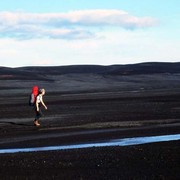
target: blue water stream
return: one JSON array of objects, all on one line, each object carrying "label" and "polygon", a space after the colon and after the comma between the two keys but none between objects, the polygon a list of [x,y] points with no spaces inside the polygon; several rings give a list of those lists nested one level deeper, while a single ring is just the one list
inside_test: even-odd
[{"label": "blue water stream", "polygon": [[25,152],[29,152],[48,151],[62,150],[75,149],[89,148],[96,147],[101,147],[120,146],[127,146],[144,144],[151,143],[160,142],[171,141],[180,140],[180,134],[175,134],[173,135],[154,136],[144,137],[125,138],[121,139],[115,139],[104,142],[94,143],[86,143],[80,144],[66,145],[56,146],[38,147],[24,148],[0,149],[0,154],[13,153]]}]

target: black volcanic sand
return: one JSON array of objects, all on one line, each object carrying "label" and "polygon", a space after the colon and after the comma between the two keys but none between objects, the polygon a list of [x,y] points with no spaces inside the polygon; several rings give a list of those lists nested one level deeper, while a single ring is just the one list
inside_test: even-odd
[{"label": "black volcanic sand", "polygon": [[[44,116],[41,120],[41,127],[38,128],[33,126],[34,110],[27,105],[28,101],[28,91],[33,83],[29,81],[24,83],[20,80],[16,81],[12,80],[5,81],[1,80],[0,95],[0,149],[13,148],[20,148],[61,145],[66,145],[91,142],[101,142],[107,140],[131,137],[135,137],[159,135],[179,134],[180,130],[180,88],[178,88],[179,81],[176,75],[175,82],[170,80],[166,84],[164,79],[163,84],[157,81],[153,81],[146,82],[146,78],[141,79],[149,85],[149,89],[138,89],[141,85],[133,89],[135,81],[131,82],[131,87],[128,83],[125,89],[121,90],[116,83],[113,87],[113,79],[111,78],[113,88],[103,90],[97,87],[96,91],[84,89],[80,91],[75,91],[77,85],[77,89],[82,82],[73,80],[72,92],[70,87],[65,93],[65,80],[60,82],[64,84],[62,92],[60,86],[52,89],[54,82],[39,82],[47,91],[44,100],[48,107],[47,111],[43,110]],[[180,179],[180,141],[172,141],[170,142],[165,142],[123,147],[108,147],[40,152],[27,153],[5,154],[0,154],[0,179],[86,179],[169,179]],[[150,88],[159,85],[157,89]],[[86,82],[87,87],[91,87]],[[161,79],[165,78],[162,74]],[[98,85],[98,81],[94,86]],[[16,86],[20,86],[19,90]]]},{"label": "black volcanic sand", "polygon": [[180,150],[179,149],[180,143],[175,141],[175,142],[162,143],[142,145],[137,146],[121,147],[96,148],[86,149],[69,150],[45,152],[29,153],[23,153],[4,155],[0,156],[1,160],[0,171],[1,175],[1,179],[179,179],[180,172],[179,171]]},{"label": "black volcanic sand", "polygon": [[[24,147],[32,147],[54,145],[59,145],[74,144],[82,142],[95,142],[117,138],[144,136],[172,134],[178,134],[180,129],[179,122],[180,115],[179,102],[179,94],[166,92],[166,94],[160,94],[156,92],[155,94],[147,93],[123,94],[116,92],[117,93],[74,94],[70,94],[66,96],[55,94],[46,95],[45,100],[49,108],[48,111],[44,111],[44,116],[41,121],[41,127],[37,128],[33,126],[33,112],[32,108],[23,103],[26,97],[16,97],[16,100],[11,103],[7,99],[6,104],[0,104],[1,117],[0,124],[1,132],[0,130],[1,140],[0,145],[1,149],[7,148]],[[173,142],[157,143],[151,144],[123,147],[110,147],[69,150],[46,152],[22,153],[12,154],[0,154],[0,169],[1,179],[178,179],[180,175],[179,161],[180,153],[178,140]]]}]

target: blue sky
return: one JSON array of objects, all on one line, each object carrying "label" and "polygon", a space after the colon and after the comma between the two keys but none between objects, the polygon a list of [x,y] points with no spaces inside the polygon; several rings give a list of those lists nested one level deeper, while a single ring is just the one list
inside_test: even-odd
[{"label": "blue sky", "polygon": [[16,67],[25,66],[33,66],[37,65],[46,66],[70,65],[79,64],[97,64],[101,65],[122,64],[129,64],[154,61],[157,62],[179,62],[180,58],[180,25],[179,21],[180,17],[180,0],[174,0],[169,1],[161,0],[94,0],[89,1],[85,0],[9,0],[0,2],[0,66]]}]

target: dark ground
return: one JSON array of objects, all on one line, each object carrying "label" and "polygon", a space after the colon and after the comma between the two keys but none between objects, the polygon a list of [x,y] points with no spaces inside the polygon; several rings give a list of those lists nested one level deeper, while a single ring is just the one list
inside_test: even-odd
[{"label": "dark ground", "polygon": [[[90,73],[84,76],[79,74],[57,75],[50,75],[46,76],[46,80],[37,80],[36,83],[47,90],[44,99],[48,107],[47,111],[44,110],[44,116],[41,121],[41,127],[38,128],[33,126],[33,119],[34,113],[31,107],[28,106],[28,95],[34,82],[30,80],[26,81],[22,78],[16,79],[5,79],[3,75],[0,81],[0,149],[22,147],[22,148],[31,147],[62,145],[74,144],[86,142],[93,142],[130,137],[160,135],[179,134],[180,130],[180,81],[179,74],[166,74],[122,76],[105,76]],[[169,142],[165,142],[123,147],[110,147],[40,152],[8,154],[0,154],[0,179],[89,179],[176,179],[180,179],[180,141],[173,141]]]},{"label": "dark ground", "polygon": [[1,167],[0,171],[1,175],[1,179],[139,179],[179,179],[180,172],[179,171],[179,151],[180,153],[179,147],[180,143],[175,141],[175,142],[160,143],[135,146],[123,147],[114,147],[98,148],[84,149],[70,150],[46,152],[28,153],[24,153],[4,155],[0,155],[1,161]]}]

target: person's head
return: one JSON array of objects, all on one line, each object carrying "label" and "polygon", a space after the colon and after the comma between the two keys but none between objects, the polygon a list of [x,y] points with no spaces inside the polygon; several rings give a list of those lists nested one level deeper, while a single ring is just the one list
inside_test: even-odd
[{"label": "person's head", "polygon": [[40,89],[40,94],[44,95],[45,93],[45,89]]}]

